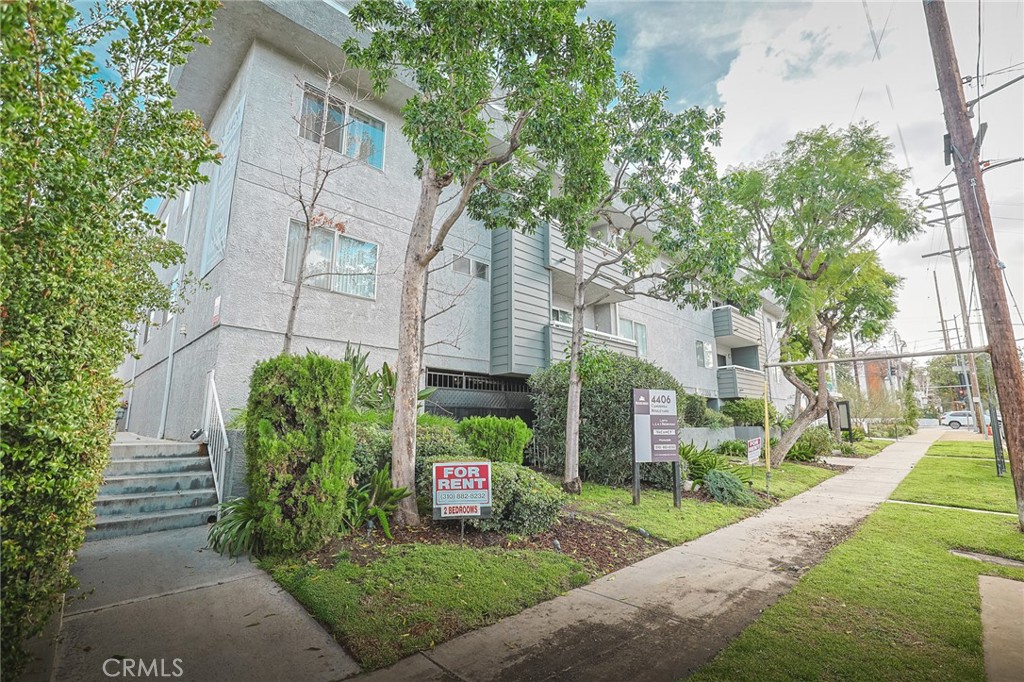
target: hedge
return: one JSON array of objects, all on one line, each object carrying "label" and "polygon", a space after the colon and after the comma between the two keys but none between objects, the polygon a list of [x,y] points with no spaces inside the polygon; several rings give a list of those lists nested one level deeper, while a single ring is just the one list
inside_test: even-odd
[{"label": "hedge", "polygon": [[[603,371],[583,382],[581,402],[580,449],[580,475],[583,480],[610,485],[626,485],[632,481],[632,390],[636,388],[669,389],[676,391],[678,410],[682,421],[692,426],[707,426],[710,418],[707,413],[719,414],[706,408],[706,401],[702,397],[689,395],[670,373],[648,361],[609,352],[603,360]],[[534,436],[539,446],[547,450],[544,466],[551,473],[561,475],[564,467],[565,447],[565,429],[568,383],[568,363],[564,361],[536,373],[529,379],[535,411]],[[672,488],[671,467],[664,464],[641,464],[641,479],[644,484],[666,489]]]},{"label": "hedge", "polygon": [[354,470],[352,460],[353,441],[348,428],[351,370],[348,363],[313,354],[302,356],[284,355],[259,363],[253,371],[246,417],[247,480],[251,498],[261,514],[258,531],[266,553],[274,554],[294,553],[315,548],[338,530],[342,523],[349,480]]},{"label": "hedge", "polygon": [[469,445],[475,455],[497,462],[511,462],[517,464],[523,464],[524,450],[532,437],[532,432],[519,416],[508,419],[495,416],[468,417],[458,423],[457,432]]},{"label": "hedge", "polygon": [[[471,519],[467,524],[480,530],[528,536],[544,531],[551,527],[566,502],[564,494],[538,473],[526,467],[508,462],[491,462],[492,514],[491,519]],[[418,496],[431,500],[432,466],[435,462],[454,461],[466,461],[466,458],[450,457],[417,458],[416,488]],[[479,461],[480,458],[469,457],[468,461]]]},{"label": "hedge", "polygon": [[[763,426],[765,418],[764,399],[744,398],[725,401],[721,408],[722,413],[730,417],[735,425],[748,426]],[[779,416],[777,410],[773,404],[769,402],[769,424],[776,424]]]},{"label": "hedge", "polygon": [[[354,441],[353,460],[355,464],[355,480],[360,485],[368,483],[372,474],[390,464],[392,456],[391,443],[391,432],[389,427],[377,422],[367,423],[353,423],[351,430]],[[457,434],[454,420],[431,416],[421,415],[417,425],[417,463],[424,458],[443,456],[450,456],[456,458],[473,458],[473,452],[468,443]]]}]

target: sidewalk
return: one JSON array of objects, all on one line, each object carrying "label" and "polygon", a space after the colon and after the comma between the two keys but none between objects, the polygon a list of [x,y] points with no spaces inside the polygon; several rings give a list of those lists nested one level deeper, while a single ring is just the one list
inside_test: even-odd
[{"label": "sidewalk", "polygon": [[885,500],[944,429],[925,429],[894,444],[872,458],[857,461],[853,469],[767,511],[647,559],[489,627],[471,632],[360,679],[484,682],[530,680],[679,680],[707,662],[765,609],[793,587],[803,572],[818,562],[830,548],[845,539],[866,516]]},{"label": "sidewalk", "polygon": [[87,682],[129,677],[168,677],[184,681],[222,681],[336,680],[358,673],[359,667],[289,594],[285,593],[268,575],[244,559],[230,560],[206,548],[206,527],[196,527],[85,543],[72,570],[82,587],[68,596],[54,665],[56,682]]}]

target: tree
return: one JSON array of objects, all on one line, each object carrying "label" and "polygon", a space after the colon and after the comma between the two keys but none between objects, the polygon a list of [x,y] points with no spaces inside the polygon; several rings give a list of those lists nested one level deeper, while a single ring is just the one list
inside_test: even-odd
[{"label": "tree", "polygon": [[902,421],[913,429],[917,429],[917,421],[920,416],[920,410],[915,395],[914,369],[910,367],[907,372],[902,389],[901,397],[902,409]]},{"label": "tree", "polygon": [[[628,295],[641,295],[680,304],[708,305],[712,291],[724,296],[733,293],[735,271],[742,255],[737,242],[724,226],[719,184],[711,148],[719,143],[723,112],[694,107],[676,115],[666,109],[667,91],[641,92],[633,75],[623,73],[613,106],[598,115],[596,124],[606,129],[610,145],[608,163],[612,170],[598,202],[580,216],[580,222],[560,225],[567,245],[574,250],[574,286],[572,328],[569,358],[569,386],[565,430],[565,463],[562,487],[574,495],[582,491],[579,475],[580,405],[583,379],[580,364],[584,335],[585,291],[612,266],[621,266],[626,279],[610,288]],[[612,248],[612,255],[586,270],[584,251],[601,241]],[[705,245],[713,243],[717,246],[710,255]],[[595,226],[603,241],[591,235]]]},{"label": "tree", "polygon": [[[3,58],[0,62],[2,88],[0,165],[3,181],[0,301],[3,341],[0,347],[0,401],[2,485],[2,665],[5,677],[15,677],[27,658],[20,644],[39,631],[73,581],[68,567],[93,517],[93,505],[109,450],[111,422],[121,387],[113,372],[132,346],[131,326],[144,318],[144,310],[170,306],[170,288],[161,285],[151,264],[168,268],[184,260],[181,247],[163,238],[163,226],[143,205],[151,197],[171,197],[204,180],[198,168],[216,155],[197,115],[172,108],[174,92],[165,77],[169,68],[183,63],[196,42],[204,44],[216,3],[106,2],[86,18],[76,16],[73,6],[57,0],[0,4]],[[106,70],[98,72],[88,48],[113,33]]]},{"label": "tree", "polygon": [[[583,1],[503,0],[493,2],[455,3],[442,0],[419,0],[413,8],[395,0],[364,0],[349,14],[356,28],[369,33],[364,45],[351,38],[343,47],[353,65],[369,72],[376,92],[382,93],[399,71],[415,83],[416,91],[402,106],[403,131],[418,159],[416,171],[420,181],[420,198],[413,218],[405,255],[399,319],[396,402],[392,436],[394,486],[414,487],[415,431],[423,349],[424,296],[430,264],[440,252],[453,225],[466,213],[489,228],[532,229],[544,220],[575,224],[577,207],[591,205],[603,184],[605,140],[591,124],[597,110],[605,106],[613,93],[614,71],[610,50],[615,34],[610,23],[575,20]],[[418,524],[415,501],[409,498],[400,504],[399,522]],[[561,182],[555,193],[553,175],[560,170]]]},{"label": "tree", "polygon": [[[928,360],[925,370],[930,382],[932,395],[937,397],[944,410],[955,410],[954,402],[968,403],[966,392],[963,387],[967,387],[967,377],[961,356],[938,356]],[[987,404],[988,398],[994,394],[994,385],[992,375],[991,360],[987,354],[980,354],[975,357],[982,400]],[[959,393],[964,389],[964,394]]]},{"label": "tree", "polygon": [[[315,272],[307,273],[310,245],[315,230],[322,229],[344,232],[346,224],[336,216],[324,211],[320,199],[328,180],[339,171],[359,161],[358,154],[354,157],[335,153],[328,145],[330,139],[340,139],[348,122],[343,112],[337,113],[337,101],[331,94],[332,88],[343,81],[348,72],[344,69],[337,70],[327,67],[322,70],[321,90],[304,86],[302,115],[297,119],[303,134],[298,141],[298,156],[301,160],[294,183],[286,183],[283,190],[299,207],[302,213],[302,238],[284,339],[282,354],[290,354],[302,289],[312,277],[324,282],[347,274],[335,272],[333,263],[318,264]],[[305,138],[311,139],[315,146],[310,148]],[[357,91],[355,100],[361,99]]]},{"label": "tree", "polygon": [[[920,230],[918,211],[903,194],[907,173],[894,167],[891,143],[871,125],[853,125],[837,132],[825,127],[801,133],[787,143],[781,155],[772,156],[753,167],[735,171],[726,178],[727,193],[734,215],[734,228],[746,246],[746,280],[750,285],[771,290],[786,312],[782,342],[785,360],[827,359],[837,335],[853,332],[865,340],[878,337],[895,311],[895,289],[900,280],[882,268],[873,249],[887,241],[904,242]],[[772,450],[773,463],[780,463],[804,429],[829,409],[826,365],[817,365],[811,382],[790,367],[782,368],[785,376],[809,402]]]}]

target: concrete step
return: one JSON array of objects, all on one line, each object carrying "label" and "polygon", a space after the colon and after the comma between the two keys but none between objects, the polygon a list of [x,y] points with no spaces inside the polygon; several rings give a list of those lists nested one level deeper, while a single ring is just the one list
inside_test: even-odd
[{"label": "concrete step", "polygon": [[111,445],[111,459],[129,459],[167,457],[195,457],[199,455],[199,443],[163,441],[151,443],[142,442],[138,443],[115,443]]},{"label": "concrete step", "polygon": [[168,473],[125,476],[109,476],[105,478],[99,494],[103,496],[125,495],[132,494],[163,492],[211,490],[215,489],[213,475],[208,466],[205,472]]},{"label": "concrete step", "polygon": [[214,506],[217,502],[216,492],[213,488],[206,490],[197,490],[116,495],[101,495],[96,498],[95,508],[97,516],[140,514]]},{"label": "concrete step", "polygon": [[205,525],[211,519],[216,517],[217,511],[216,507],[209,506],[145,514],[125,514],[96,517],[95,527],[87,531],[86,536],[87,541],[142,534],[152,532]]},{"label": "concrete step", "polygon": [[127,459],[111,459],[108,463],[104,474],[105,478],[149,474],[160,474],[194,472],[209,472],[211,468],[209,457],[196,457],[176,456],[174,457],[162,457]]}]

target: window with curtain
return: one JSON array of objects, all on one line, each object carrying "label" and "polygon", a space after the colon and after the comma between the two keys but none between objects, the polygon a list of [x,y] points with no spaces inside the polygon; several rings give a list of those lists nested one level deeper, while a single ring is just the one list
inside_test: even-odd
[{"label": "window with curtain", "polygon": [[361,160],[378,169],[383,169],[385,129],[384,123],[354,108],[350,108],[346,133],[347,140],[345,153],[349,156]]},{"label": "window with curtain", "polygon": [[[311,286],[365,298],[375,298],[378,245],[363,241],[323,228],[315,228],[312,233],[306,263],[306,283]],[[297,278],[301,259],[304,230],[304,223],[294,219],[290,224],[286,250],[285,281],[294,282]]]},{"label": "window with curtain", "polygon": [[325,132],[325,146],[335,151],[342,152],[342,141],[345,124],[345,103],[332,97],[327,98],[327,119],[326,130],[324,126],[324,104],[325,97],[324,92],[308,86],[303,96],[300,130],[302,136],[316,143],[320,143],[321,131]]},{"label": "window with curtain", "polygon": [[700,367],[707,367],[706,361],[705,346],[704,342],[700,340],[696,340],[696,353],[697,365]]}]

